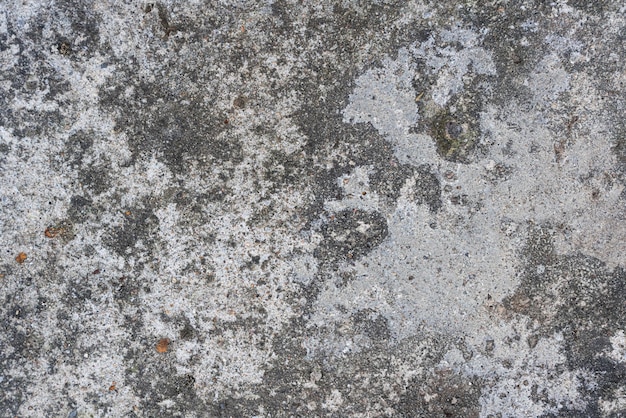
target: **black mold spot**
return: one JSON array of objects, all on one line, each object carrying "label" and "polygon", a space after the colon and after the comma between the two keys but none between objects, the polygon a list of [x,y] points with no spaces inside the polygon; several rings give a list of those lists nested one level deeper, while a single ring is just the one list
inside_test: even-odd
[{"label": "black mold spot", "polygon": [[400,195],[400,191],[406,181],[413,173],[413,168],[408,165],[401,165],[392,160],[395,164],[391,164],[387,167],[382,167],[371,174],[369,178],[370,182],[370,186],[376,193],[384,198],[390,204],[395,203]]},{"label": "black mold spot", "polygon": [[608,9],[610,9],[612,2],[601,0],[590,1],[584,0],[569,0],[568,4],[584,12],[590,13],[594,15],[601,15]]},{"label": "black mold spot", "polygon": [[298,183],[304,175],[304,168],[302,164],[302,157],[298,155],[288,155],[282,152],[274,151],[264,163],[265,170],[264,175],[265,179],[272,182],[277,188],[296,183]]},{"label": "black mold spot", "polygon": [[[421,379],[415,379],[411,382],[402,396],[398,406],[399,416],[414,417],[450,418],[455,417],[478,418],[480,414],[480,406],[479,399],[481,395],[481,384],[478,378],[469,378],[456,374],[449,370],[436,370],[432,376],[425,382]],[[436,399],[429,402],[425,397],[437,395]]]},{"label": "black mold spot", "polygon": [[[191,411],[205,411],[210,410],[204,401],[197,396],[195,389],[195,377],[191,374],[178,374],[174,366],[155,352],[129,350],[128,354],[125,359],[126,369],[126,381],[141,400],[141,410],[145,416],[182,416]],[[174,401],[170,408],[159,404],[168,399]]]},{"label": "black mold spot", "polygon": [[[178,187],[172,187],[166,190],[163,196],[163,201],[168,202],[174,202],[178,210],[185,214],[185,222],[191,225],[204,225],[207,221],[207,209],[210,205],[223,202],[231,193],[231,189],[225,185],[223,181],[216,181],[213,189],[206,192],[199,192]],[[207,240],[213,240],[213,237],[208,237]]]},{"label": "black mold spot", "polygon": [[277,19],[281,29],[283,30],[283,33],[286,33],[292,25],[292,19],[290,15],[290,8],[288,4],[281,0],[272,3],[271,8],[272,13]]},{"label": "black mold spot", "polygon": [[126,212],[123,226],[115,228],[112,232],[111,237],[107,240],[107,244],[119,254],[123,256],[128,255],[128,251],[132,252],[139,239],[149,249],[153,244],[155,231],[158,229],[159,221],[152,209],[153,205],[149,204],[142,208],[133,208]]},{"label": "black mold spot", "polygon": [[615,123],[614,126],[615,133],[614,134],[615,139],[614,144],[612,149],[617,157],[618,161],[618,167],[623,174],[626,174],[626,123],[621,120]]},{"label": "black mold spot", "polygon": [[384,316],[377,314],[371,310],[362,310],[353,315],[353,321],[354,321],[356,330],[364,334],[375,342],[386,343],[390,340],[390,332],[387,319]]},{"label": "black mold spot", "polygon": [[158,85],[139,82],[135,87],[135,97],[131,100],[125,99],[122,89],[101,90],[101,104],[122,112],[116,121],[117,128],[129,133],[129,142],[133,155],[133,161],[143,158],[148,158],[153,152],[176,174],[185,173],[192,161],[204,165],[216,162],[238,164],[244,159],[240,141],[224,132],[228,129],[222,118],[212,114],[205,104],[196,102],[192,98],[187,104],[180,100],[178,92],[169,91]]},{"label": "black mold spot", "polygon": [[[515,293],[504,301],[504,306],[512,311],[530,316],[541,325],[528,343],[532,349],[539,337],[560,333],[564,339],[564,353],[567,359],[567,367],[571,370],[584,370],[592,374],[597,384],[580,386],[582,394],[589,406],[580,416],[596,416],[600,408],[599,402],[612,397],[615,390],[621,386],[626,375],[626,367],[604,354],[611,351],[610,337],[626,327],[626,307],[623,302],[626,297],[626,272],[619,267],[610,272],[600,260],[582,255],[561,256],[555,253],[552,237],[556,232],[547,225],[532,228],[524,254],[525,263],[521,285]],[[555,312],[546,310],[544,306],[556,306]],[[572,415],[561,416],[576,416],[572,410]]]},{"label": "black mold spot", "polygon": [[[34,312],[31,307],[16,302],[17,296],[7,296],[3,302],[4,306],[0,312],[2,315],[2,326],[3,334],[2,339],[3,343],[11,346],[14,350],[9,350],[10,354],[1,353],[0,356],[4,356],[12,362],[21,362],[27,359],[37,358],[43,343],[43,339],[28,323]],[[0,371],[2,366],[7,363],[0,363]]]},{"label": "black mold spot", "polygon": [[[302,179],[312,186],[314,199],[305,210],[309,222],[317,219],[322,212],[325,202],[329,200],[339,200],[343,198],[343,193],[337,182],[338,178],[351,172],[358,166],[372,166],[372,176],[370,184],[374,191],[379,192],[390,204],[394,204],[405,179],[411,175],[412,169],[408,166],[399,166],[391,145],[370,125],[363,124],[351,125],[344,123],[339,115],[331,109],[313,108],[306,107],[297,116],[298,123],[307,136],[306,155],[315,155],[318,162],[314,163],[310,160],[303,159],[299,162],[303,168]],[[349,90],[347,90],[333,100],[342,102],[337,106],[343,106]]]},{"label": "black mold spot", "polygon": [[333,10],[335,21],[333,26],[346,32],[346,35],[356,36],[360,32],[364,32],[368,29],[376,27],[389,27],[388,23],[394,21],[401,12],[403,3],[399,1],[391,1],[384,3],[371,3],[363,4],[360,11],[350,5],[344,7],[338,4],[334,6]]},{"label": "black mold spot", "polygon": [[141,284],[134,276],[121,276],[116,278],[111,279],[110,285],[114,299],[122,306],[127,304],[136,305],[140,303],[139,295],[141,291],[142,282]]},{"label": "black mold spot", "polygon": [[196,330],[194,328],[189,322],[188,319],[185,323],[184,327],[180,330],[180,338],[183,340],[189,340],[193,339],[196,334]]},{"label": "black mold spot", "polygon": [[92,290],[90,284],[85,281],[81,280],[73,281],[67,283],[65,299],[69,304],[76,305],[82,305],[88,300],[92,299]]},{"label": "black mold spot", "polygon": [[421,166],[415,170],[415,185],[413,197],[418,204],[426,204],[432,212],[436,212],[442,206],[441,193],[441,187],[439,179],[434,173],[430,171],[430,167],[426,166]]},{"label": "black mold spot", "polygon": [[51,76],[47,81],[49,91],[46,96],[46,100],[53,100],[57,98],[57,96],[62,95],[71,90],[71,84],[66,80],[60,77],[55,76]]},{"label": "black mold spot", "polygon": [[73,168],[77,168],[81,166],[85,156],[93,146],[94,141],[93,136],[83,131],[79,131],[69,137],[65,145],[65,149],[63,155],[68,164]]},{"label": "black mold spot", "polygon": [[79,176],[78,178],[80,182],[96,195],[98,195],[106,191],[110,188],[110,167],[106,164],[103,166],[95,166],[93,165],[85,169],[79,171]]},{"label": "black mold spot", "polygon": [[353,209],[347,209],[334,215],[322,229],[324,240],[316,251],[316,256],[324,260],[335,260],[356,259],[368,253],[378,246],[388,234],[387,222],[379,212],[369,212]]},{"label": "black mold spot", "polygon": [[[99,27],[100,19],[97,15],[93,13],[93,7],[87,3],[80,3],[70,0],[62,0],[55,3],[55,7],[53,12],[49,17],[61,20],[63,16],[71,21],[71,33],[64,33],[65,37],[59,40],[58,47],[59,52],[63,55],[69,55],[76,51],[89,57],[94,55],[97,49],[101,49],[99,44],[100,40]],[[72,43],[68,38],[71,37]]]},{"label": "black mold spot", "polygon": [[[29,395],[27,391],[28,382],[25,378],[13,377],[9,377],[8,372],[0,383],[0,392],[2,395],[0,398],[0,403],[3,409],[7,414],[6,416],[18,416],[18,412],[20,407]],[[7,360],[4,356],[0,355],[0,363],[5,364]],[[0,367],[0,372],[3,371],[3,367]]]},{"label": "black mold spot", "polygon": [[536,266],[539,265],[550,265],[555,262],[557,258],[553,241],[554,231],[552,227],[546,224],[547,225],[539,225],[531,226],[529,233],[529,237],[524,248],[523,253],[526,260]]},{"label": "black mold spot", "polygon": [[427,24],[415,22],[412,24],[400,27],[394,28],[392,34],[392,48],[395,52],[401,48],[416,42],[426,42],[431,37],[433,32],[432,28],[429,28]]},{"label": "black mold spot", "polygon": [[510,167],[502,163],[497,163],[492,170],[488,170],[485,176],[489,181],[493,183],[497,183],[509,179],[511,174],[514,170]]},{"label": "black mold spot", "polygon": [[89,215],[93,212],[92,201],[91,199],[78,195],[76,195],[71,198],[70,202],[70,206],[68,210],[68,217],[71,223],[80,223],[86,220]]},{"label": "black mold spot", "polygon": [[11,149],[11,147],[7,144],[2,143],[1,145],[0,143],[0,153],[3,157],[7,154],[8,154]]}]

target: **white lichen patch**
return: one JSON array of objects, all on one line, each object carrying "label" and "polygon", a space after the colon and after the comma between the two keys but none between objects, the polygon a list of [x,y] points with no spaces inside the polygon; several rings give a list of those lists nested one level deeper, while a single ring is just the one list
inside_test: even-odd
[{"label": "white lichen patch", "polygon": [[[513,99],[506,109],[486,108],[480,119],[489,153],[483,160],[465,165],[452,164],[427,151],[431,166],[454,173],[454,180],[447,182],[475,207],[454,206],[447,202],[440,213],[434,215],[401,199],[395,212],[388,214],[390,235],[384,244],[362,262],[367,268],[354,267],[358,274],[378,284],[393,283],[391,293],[400,299],[403,289],[413,289],[400,306],[415,306],[428,320],[445,328],[457,322],[467,329],[467,318],[476,309],[457,302],[466,299],[476,307],[487,294],[500,299],[517,286],[514,269],[520,244],[518,233],[511,236],[493,226],[512,221],[519,226],[529,222],[567,225],[567,233],[557,237],[558,249],[564,253],[579,251],[597,256],[611,265],[622,264],[626,229],[618,214],[621,184],[610,180],[612,164],[615,160],[610,141],[601,132],[601,125],[593,125],[582,137],[566,138],[538,125],[539,112],[523,110]],[[413,67],[407,55],[400,53],[397,61],[387,61],[382,69],[369,71],[361,77],[344,115],[353,122],[370,122],[394,144],[402,143],[408,129],[418,116],[405,110],[409,102],[396,92],[407,88],[407,80],[419,76],[405,74]],[[547,103],[569,87],[569,78],[550,55],[538,68],[533,77],[538,100]],[[385,91],[394,93],[397,103],[383,97],[379,103],[372,99]],[[437,314],[443,298],[456,306],[443,309],[441,319]],[[562,156],[555,148],[560,141],[568,143]],[[406,277],[413,274],[418,282],[406,285]],[[418,141],[433,141],[427,136],[415,136],[411,139]],[[539,86],[539,79],[550,83],[551,90]],[[498,175],[497,170],[505,172],[505,176],[494,181],[488,179]],[[439,56],[431,65],[435,68],[443,67]],[[397,151],[399,159],[410,150],[402,148]],[[599,211],[606,214],[600,224],[596,215]],[[377,71],[386,75],[378,79],[372,77]],[[425,145],[409,151],[415,152],[427,149]],[[372,285],[358,281],[365,290]],[[435,220],[440,228],[427,226]],[[483,72],[488,73],[492,67],[486,64]],[[438,289],[445,289],[445,294],[438,297]],[[347,289],[345,294],[353,294],[357,289]],[[466,64],[457,69],[463,75]],[[460,65],[455,58],[449,65]],[[403,121],[399,115],[411,115]],[[489,57],[484,50],[479,56]],[[595,94],[589,86],[587,94]],[[417,162],[425,160],[416,155]],[[449,91],[457,91],[453,84]],[[392,312],[399,305],[394,302]]]},{"label": "white lichen patch", "polygon": [[443,30],[436,36],[431,36],[426,42],[413,44],[409,49],[414,59],[420,59],[425,61],[427,71],[437,75],[437,81],[429,93],[436,104],[442,107],[447,105],[451,97],[458,94],[464,90],[468,75],[472,73],[474,78],[477,75],[495,75],[496,69],[490,52],[480,46],[481,34],[457,25],[457,26],[449,30]]},{"label": "white lichen patch", "polygon": [[[461,29],[455,37],[448,32],[398,53],[398,58],[384,60],[381,68],[369,70],[358,79],[343,116],[348,123],[370,123],[394,145],[399,161],[415,165],[427,163],[441,174],[443,206],[436,214],[410,200],[411,181],[407,181],[394,210],[378,207],[386,216],[390,233],[381,245],[362,259],[345,266],[357,278],[340,287],[334,280],[327,281],[316,303],[311,322],[321,327],[330,323],[341,324],[359,310],[370,309],[384,315],[397,341],[411,336],[424,324],[432,329],[472,338],[474,350],[495,332],[509,335],[519,325],[495,322],[484,304],[497,302],[512,294],[519,284],[519,256],[526,238],[526,225],[558,225],[564,231],[554,236],[558,254],[582,253],[598,257],[610,267],[623,266],[626,235],[619,199],[624,187],[615,178],[613,144],[607,136],[600,108],[591,100],[600,96],[582,74],[569,75],[556,53],[545,55],[526,82],[537,106],[530,108],[511,98],[505,107],[484,106],[479,118],[485,154],[468,164],[454,164],[436,155],[429,135],[409,132],[420,118],[411,81],[420,78],[414,59],[425,59],[428,69],[438,72],[437,83],[427,93],[438,106],[446,106],[450,97],[461,92],[471,64],[474,74],[494,75],[495,68],[488,51],[476,46],[478,35]],[[523,336],[514,350],[496,351],[465,364],[464,374],[494,377],[493,388],[481,396],[482,415],[511,410],[531,416],[565,408],[582,410],[586,404],[580,398],[581,371],[563,372],[556,383],[551,373],[566,360],[559,351],[558,335],[552,343],[544,339],[531,351]],[[311,349],[340,355],[355,345],[353,339],[329,343],[324,334],[311,343]],[[584,100],[587,105],[565,115],[539,109],[559,109],[563,92],[571,94],[573,104]],[[334,210],[356,206],[350,199],[331,202]],[[461,52],[443,44],[451,36],[463,45]],[[533,391],[539,391],[553,406],[537,401]],[[452,201],[456,194],[466,203],[459,205]],[[505,353],[512,367],[503,368]]]},{"label": "white lichen patch", "polygon": [[525,318],[517,318],[510,322],[495,322],[489,327],[487,335],[477,334],[465,341],[473,352],[471,359],[467,360],[452,351],[445,356],[441,366],[448,366],[464,374],[479,377],[485,381],[481,395],[481,416],[488,416],[499,412],[508,417],[519,416],[536,416],[547,413],[557,413],[560,409],[577,410],[585,410],[586,403],[582,394],[586,388],[582,385],[594,385],[594,377],[583,370],[568,370],[566,357],[563,353],[563,338],[559,333],[546,338],[540,338],[530,346],[529,342],[532,337],[532,326]]},{"label": "white lichen patch", "polygon": [[381,68],[370,70],[356,80],[356,87],[350,98],[350,103],[343,112],[344,122],[355,123],[369,122],[382,133],[390,137],[399,137],[407,135],[411,126],[417,122],[418,116],[418,109],[415,102],[416,94],[412,86],[412,82],[416,71],[409,52],[405,49],[400,49],[397,60],[386,59]]}]

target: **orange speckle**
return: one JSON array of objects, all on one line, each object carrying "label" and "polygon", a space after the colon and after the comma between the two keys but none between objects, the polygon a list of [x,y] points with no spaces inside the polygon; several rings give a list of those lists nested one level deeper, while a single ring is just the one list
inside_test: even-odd
[{"label": "orange speckle", "polygon": [[66,233],[66,229],[63,227],[47,227],[44,233],[47,238],[53,238],[60,234]]},{"label": "orange speckle", "polygon": [[159,353],[164,353],[168,351],[169,345],[171,341],[167,338],[162,338],[157,342],[156,347],[156,351]]},{"label": "orange speckle", "polygon": [[117,390],[116,383],[117,382],[112,382],[112,383],[109,388],[109,391],[115,391]]},{"label": "orange speckle", "polygon": [[15,258],[16,261],[20,264],[22,264],[27,258],[27,257],[26,253],[22,252],[20,252]]},{"label": "orange speckle", "polygon": [[131,215],[131,211],[129,210],[128,210],[123,213],[127,216],[130,216]]}]

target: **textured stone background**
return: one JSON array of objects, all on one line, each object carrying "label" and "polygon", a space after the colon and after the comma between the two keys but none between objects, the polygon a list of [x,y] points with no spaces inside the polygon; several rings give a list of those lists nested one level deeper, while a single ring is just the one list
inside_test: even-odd
[{"label": "textured stone background", "polygon": [[0,417],[626,417],[626,5],[621,1],[294,1],[146,2],[126,0],[2,1],[0,10]]}]

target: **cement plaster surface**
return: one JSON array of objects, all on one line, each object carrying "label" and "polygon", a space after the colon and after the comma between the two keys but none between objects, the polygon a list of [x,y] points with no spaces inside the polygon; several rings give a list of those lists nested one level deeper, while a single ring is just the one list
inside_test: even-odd
[{"label": "cement plaster surface", "polygon": [[0,417],[626,417],[626,4],[622,1],[460,1],[242,1],[0,0]]}]

